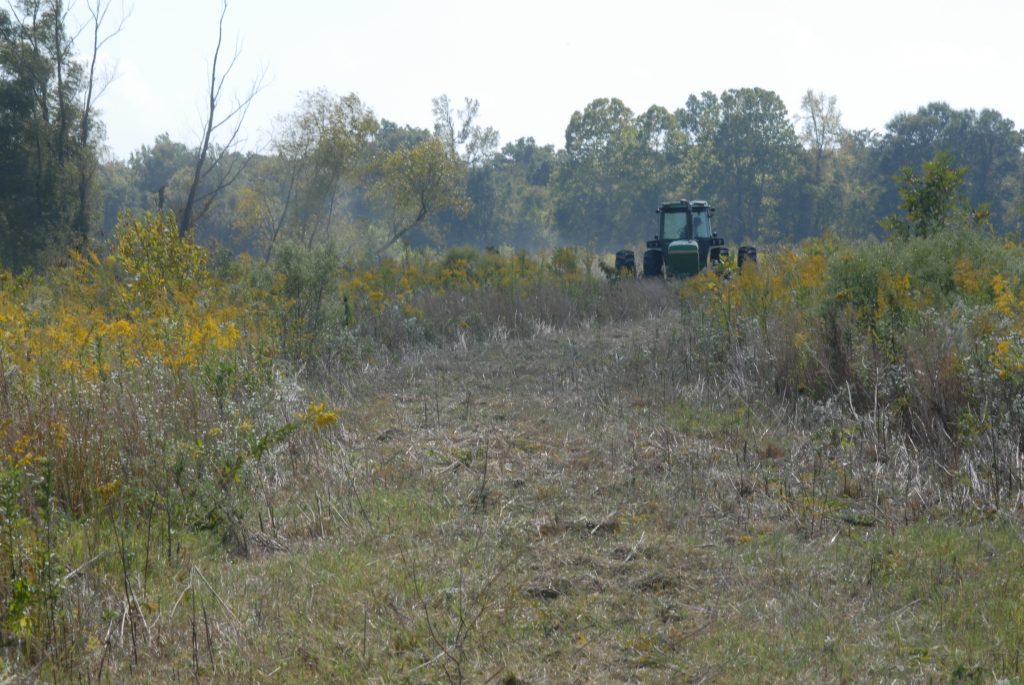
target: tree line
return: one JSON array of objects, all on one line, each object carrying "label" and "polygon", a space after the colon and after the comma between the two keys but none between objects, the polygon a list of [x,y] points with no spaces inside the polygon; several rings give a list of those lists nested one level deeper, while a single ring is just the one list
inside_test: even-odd
[{"label": "tree line", "polygon": [[435,100],[433,130],[403,125],[380,118],[356,94],[304,93],[292,111],[278,119],[268,147],[258,152],[241,150],[237,136],[248,103],[259,94],[259,78],[238,101],[227,103],[222,94],[234,61],[221,54],[223,12],[208,79],[209,105],[201,141],[175,141],[164,132],[123,159],[102,159],[103,126],[94,102],[102,86],[95,72],[96,52],[121,28],[105,26],[107,5],[101,0],[90,1],[91,30],[68,35],[68,9],[62,0],[21,0],[0,11],[0,263],[13,270],[40,266],[73,248],[109,237],[120,211],[174,211],[181,231],[195,230],[199,240],[269,260],[284,243],[310,249],[330,245],[348,255],[373,257],[407,244],[541,247],[571,243],[609,250],[639,242],[654,230],[653,211],[661,202],[682,197],[708,199],[719,209],[719,229],[732,240],[794,241],[830,230],[849,237],[880,233],[883,219],[900,207],[899,181],[941,155],[958,171],[965,202],[983,209],[994,230],[1014,235],[1024,233],[1024,132],[995,110],[958,110],[938,102],[893,117],[882,131],[846,129],[835,97],[808,90],[798,112],[790,113],[777,93],[756,87],[692,94],[676,109],[658,105],[636,114],[617,98],[598,98],[570,116],[561,149],[525,137],[500,146],[498,132],[480,123],[480,103],[468,97],[460,107],[443,95]]}]

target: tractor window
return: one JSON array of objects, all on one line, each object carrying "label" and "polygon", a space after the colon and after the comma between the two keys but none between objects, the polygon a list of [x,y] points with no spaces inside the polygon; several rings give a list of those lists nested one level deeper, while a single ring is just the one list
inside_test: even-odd
[{"label": "tractor window", "polygon": [[711,238],[712,235],[709,215],[705,212],[693,212],[694,238]]},{"label": "tractor window", "polygon": [[686,239],[687,212],[663,212],[663,226],[664,230],[663,235],[666,240]]}]

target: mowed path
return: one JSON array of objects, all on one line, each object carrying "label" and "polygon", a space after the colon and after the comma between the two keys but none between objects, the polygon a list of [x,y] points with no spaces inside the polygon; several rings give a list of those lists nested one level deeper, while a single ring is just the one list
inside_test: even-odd
[{"label": "mowed path", "polygon": [[[733,550],[755,535],[770,533],[783,526],[784,509],[773,492],[753,498],[735,465],[745,436],[681,429],[678,406],[705,403],[706,384],[687,376],[677,360],[694,355],[676,350],[670,323],[643,321],[564,331],[542,330],[528,339],[492,341],[411,355],[404,362],[349,375],[341,394],[351,451],[360,462],[376,464],[368,480],[435,502],[441,523],[430,533],[420,528],[416,535],[437,573],[477,574],[476,588],[491,583],[503,589],[484,613],[501,626],[488,635],[484,620],[472,636],[480,669],[489,658],[525,682],[663,681],[711,676],[719,666],[702,655],[690,656],[685,646],[709,628],[738,598],[733,589],[758,582],[762,570],[746,567]],[[718,411],[710,407],[695,410],[698,417]]]},{"label": "mowed path", "polygon": [[293,455],[309,479],[277,502],[290,515],[279,535],[280,545],[235,566],[217,587],[242,627],[216,677],[267,682],[413,682],[594,683],[623,682],[868,681],[944,677],[955,670],[969,647],[976,662],[996,663],[998,648],[981,646],[968,616],[1000,605],[987,587],[1018,588],[1019,537],[1014,529],[906,525],[878,504],[878,492],[852,488],[853,475],[878,465],[845,463],[776,403],[750,401],[696,372],[702,364],[670,322],[635,322],[563,331],[544,329],[525,339],[494,340],[412,353],[402,360],[327,374],[324,392],[341,411],[341,425]]}]

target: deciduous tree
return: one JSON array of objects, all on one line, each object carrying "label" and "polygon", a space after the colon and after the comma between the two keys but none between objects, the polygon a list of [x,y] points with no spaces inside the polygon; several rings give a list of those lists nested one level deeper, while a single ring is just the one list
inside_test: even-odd
[{"label": "deciduous tree", "polygon": [[470,205],[465,193],[466,165],[456,157],[440,138],[433,137],[412,147],[403,147],[383,157],[378,163],[376,179],[369,191],[369,197],[378,214],[384,232],[382,242],[372,251],[380,256],[414,230],[436,231],[438,227],[431,222],[439,213],[449,210],[466,212]]},{"label": "deciduous tree", "polygon": [[15,269],[41,264],[45,251],[59,253],[74,243],[81,245],[88,239],[92,177],[95,167],[95,143],[99,129],[95,126],[93,104],[99,91],[95,69],[96,57],[105,40],[102,27],[110,4],[101,0],[87,4],[92,18],[93,40],[90,61],[84,65],[75,57],[74,32],[68,29],[69,4],[61,0],[19,0],[0,10],[0,208],[0,261]]},{"label": "deciduous tree", "polygon": [[264,251],[264,259],[269,259],[275,243],[283,237],[298,241],[308,249],[329,237],[336,222],[343,217],[342,206],[353,194],[352,187],[359,184],[370,162],[370,145],[380,126],[373,114],[354,94],[342,97],[333,96],[324,90],[303,95],[297,111],[283,118],[273,141],[274,156],[261,161],[255,171],[250,185],[240,195],[235,226],[253,232]]},{"label": "deciduous tree", "polygon": [[434,127],[435,135],[443,142],[450,152],[458,156],[471,166],[478,166],[490,158],[497,149],[499,138],[497,131],[491,127],[483,126],[477,123],[480,106],[478,100],[467,97],[463,108],[456,113],[447,95],[441,95],[433,100],[432,107],[435,122]]},{"label": "deciduous tree", "polygon": [[634,237],[640,226],[640,217],[653,209],[644,205],[636,186],[632,162],[636,156],[639,141],[633,112],[619,99],[600,98],[593,101],[581,112],[574,112],[566,129],[564,154],[561,158],[555,182],[555,209],[557,223],[565,238],[578,244],[609,246]]},{"label": "deciduous tree", "polygon": [[904,212],[904,216],[894,215],[883,220],[882,225],[892,236],[905,240],[911,237],[927,238],[944,229],[957,211],[965,211],[969,205],[961,189],[967,171],[966,167],[954,168],[952,156],[945,152],[940,152],[935,158],[923,164],[920,176],[910,167],[904,167],[895,178],[901,200],[899,207]]}]

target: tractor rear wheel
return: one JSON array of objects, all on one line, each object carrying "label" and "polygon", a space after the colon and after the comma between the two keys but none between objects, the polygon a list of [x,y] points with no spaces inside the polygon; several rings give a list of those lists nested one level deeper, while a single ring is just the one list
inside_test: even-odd
[{"label": "tractor rear wheel", "polygon": [[643,274],[645,278],[660,277],[663,275],[663,255],[661,250],[657,249],[649,249],[645,251],[643,259]]}]

